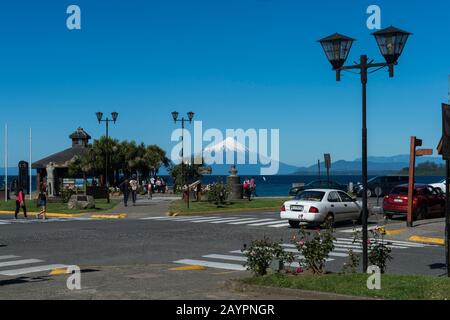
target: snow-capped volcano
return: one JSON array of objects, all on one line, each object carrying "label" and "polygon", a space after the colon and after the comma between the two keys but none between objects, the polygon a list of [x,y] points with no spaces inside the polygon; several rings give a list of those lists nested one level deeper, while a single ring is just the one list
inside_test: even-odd
[{"label": "snow-capped volcano", "polygon": [[231,137],[229,137],[224,140],[216,144],[208,146],[209,147],[205,148],[203,152],[209,153],[216,152],[231,152],[242,153],[246,153],[248,152],[248,148],[244,145],[240,143],[235,139]]}]

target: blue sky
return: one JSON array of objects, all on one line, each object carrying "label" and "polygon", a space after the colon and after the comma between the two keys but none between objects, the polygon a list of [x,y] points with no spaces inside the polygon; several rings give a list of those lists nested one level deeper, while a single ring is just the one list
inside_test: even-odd
[{"label": "blue sky", "polygon": [[[323,52],[316,40],[337,31],[358,39],[350,54],[350,63],[364,53],[377,60],[383,60],[366,24],[366,8],[374,3],[382,8],[382,26],[386,27],[392,24],[413,33],[396,70],[396,77],[390,80],[384,71],[371,75],[368,88],[369,155],[408,154],[409,136],[416,135],[423,138],[425,146],[435,147],[441,135],[440,104],[447,100],[450,49],[448,16],[450,2],[440,0],[408,0],[386,1],[345,0],[339,1],[236,0],[84,1],[18,0],[0,4],[0,125],[8,124],[10,128],[10,166],[28,157],[28,129],[32,126],[34,133],[34,159],[40,158],[70,146],[68,135],[80,125],[94,137],[102,135],[105,129],[95,121],[95,111],[120,112],[119,121],[111,130],[111,135],[117,138],[155,143],[169,151],[173,146],[170,136],[174,126],[169,113],[174,110],[184,113],[192,109],[205,128],[281,128],[281,161],[297,165],[312,164],[326,152],[332,153],[334,159],[353,160],[361,155],[360,81],[356,75],[345,74],[341,83],[337,83]],[[66,27],[66,8],[71,4],[80,5],[82,12],[82,31],[69,31]],[[3,165],[3,130],[0,131],[1,161]]]}]

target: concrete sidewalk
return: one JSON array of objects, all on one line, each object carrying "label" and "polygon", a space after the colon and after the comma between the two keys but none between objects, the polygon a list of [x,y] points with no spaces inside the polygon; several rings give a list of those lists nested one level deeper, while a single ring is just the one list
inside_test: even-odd
[{"label": "concrete sidewalk", "polygon": [[407,228],[405,220],[391,220],[385,225],[386,237],[393,240],[410,241],[421,243],[437,245],[445,245],[445,218],[439,218],[435,219],[431,219],[414,222],[414,228]]},{"label": "concrete sidewalk", "polygon": [[181,198],[177,196],[161,195],[154,195],[152,199],[148,199],[147,196],[138,196],[137,201],[134,207],[131,198],[128,202],[128,206],[126,208],[122,200],[115,208],[114,208],[103,213],[105,216],[110,215],[126,215],[127,218],[136,219],[148,217],[153,217],[164,216],[168,215],[170,203]]}]

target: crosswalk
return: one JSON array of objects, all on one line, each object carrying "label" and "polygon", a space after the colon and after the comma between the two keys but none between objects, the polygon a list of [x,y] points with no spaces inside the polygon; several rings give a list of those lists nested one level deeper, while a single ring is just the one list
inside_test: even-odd
[{"label": "crosswalk", "polygon": [[21,224],[25,224],[46,223],[65,222],[76,221],[89,221],[100,220],[98,219],[85,217],[81,217],[59,218],[49,218],[45,220],[41,219],[37,219],[33,217],[31,217],[27,219],[8,219],[0,220],[0,226],[2,225]]},{"label": "crosswalk", "polygon": [[[175,261],[172,263],[182,265],[192,265],[205,267],[209,268],[226,270],[231,271],[244,271],[247,269],[243,266],[247,260],[244,254],[241,250],[234,250],[223,254],[213,253],[201,256],[203,257],[196,259],[187,258]],[[334,242],[335,249],[329,254],[329,258],[325,261],[330,262],[340,260],[345,263],[349,256],[348,252],[351,249],[356,254],[362,254],[362,242],[346,238],[337,238]],[[404,241],[397,241],[385,240],[386,245],[394,250],[405,250],[429,247],[433,245],[422,244]],[[294,244],[284,243],[282,245],[284,251],[293,253],[296,257],[296,261],[289,266],[295,268],[300,266],[299,261],[303,258],[298,251]],[[381,240],[371,239],[374,243]]]},{"label": "crosswalk", "polygon": [[203,216],[184,216],[182,217],[153,217],[141,218],[141,220],[148,221],[161,221],[178,222],[200,224],[200,223],[217,225],[218,224],[224,224],[237,226],[260,227],[266,227],[275,229],[289,227],[289,223],[285,220],[281,220],[277,217],[245,216],[246,217],[231,216],[227,217],[221,216],[211,216],[207,217]]},{"label": "crosswalk", "polygon": [[54,269],[67,268],[67,265],[61,264],[46,264],[46,262],[40,259],[30,258],[23,258],[19,256],[15,255],[2,255],[0,258],[0,276],[12,277],[15,276],[22,276],[48,271],[50,271]]}]

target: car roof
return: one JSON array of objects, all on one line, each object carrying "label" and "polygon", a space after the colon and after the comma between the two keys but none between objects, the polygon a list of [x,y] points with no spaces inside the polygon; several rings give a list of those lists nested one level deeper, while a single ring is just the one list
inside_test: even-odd
[{"label": "car roof", "polygon": [[[430,186],[432,185],[424,184],[417,184],[417,182],[414,186],[414,188],[425,188]],[[409,187],[409,185],[407,184],[403,184],[398,186],[396,187]]]},{"label": "car roof", "polygon": [[336,189],[311,189],[303,191],[305,192],[309,192],[313,191],[318,192],[334,192],[332,191],[339,192],[344,192],[344,191]]}]

